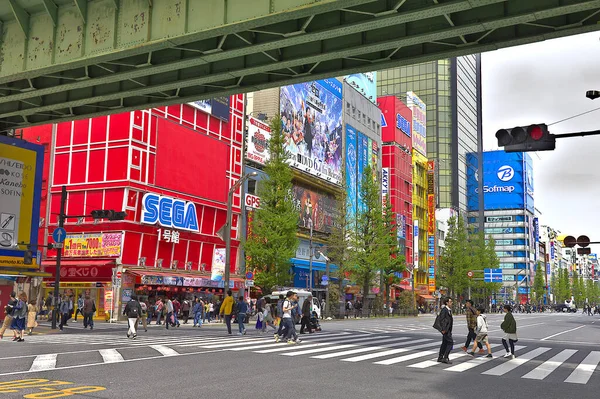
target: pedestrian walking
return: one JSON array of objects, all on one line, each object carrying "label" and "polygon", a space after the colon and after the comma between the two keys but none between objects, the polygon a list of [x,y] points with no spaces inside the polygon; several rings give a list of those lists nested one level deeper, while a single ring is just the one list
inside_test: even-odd
[{"label": "pedestrian walking", "polygon": [[13,341],[24,342],[24,332],[26,328],[26,321],[28,309],[27,304],[27,295],[22,291],[17,298],[17,302],[13,309],[12,315],[13,317],[10,328],[13,330]]},{"label": "pedestrian walking", "polygon": [[164,305],[160,297],[157,299],[156,306],[156,311],[157,319],[156,324],[159,325],[161,324],[161,321],[163,310]]},{"label": "pedestrian walking", "polygon": [[301,323],[300,334],[306,334],[305,330],[312,334],[313,332],[310,326],[311,307],[312,301],[312,295],[309,295],[304,301],[302,307],[302,312]]},{"label": "pedestrian walking", "polygon": [[[473,306],[473,301],[470,299],[468,299],[465,304],[465,311],[467,323],[468,332],[466,341],[464,345],[461,349],[466,353],[468,349],[472,340],[476,339],[476,334],[475,330],[477,326],[477,310]],[[483,347],[481,341],[478,342],[479,350],[479,354],[484,354]]]},{"label": "pedestrian walking", "polygon": [[234,304],[234,300],[232,296],[232,291],[228,289],[227,293],[227,297],[223,301],[219,309],[220,316],[224,316],[225,321],[227,328],[228,334],[230,335],[232,334],[231,327],[231,321]]},{"label": "pedestrian walking", "polygon": [[504,333],[502,340],[503,345],[506,351],[505,357],[515,358],[515,348],[514,344],[518,342],[517,331],[517,326],[516,321],[512,313],[512,307],[506,303],[503,308],[505,315],[504,321],[502,322],[500,326]]},{"label": "pedestrian walking", "polygon": [[185,298],[182,303],[182,313],[184,321],[184,324],[187,324],[189,317],[191,306],[190,300],[187,298]]},{"label": "pedestrian walking", "polygon": [[123,314],[127,316],[128,320],[128,325],[127,338],[136,339],[137,335],[137,330],[136,330],[138,319],[142,313],[141,305],[137,300],[137,296],[132,296],[130,300],[125,307]]},{"label": "pedestrian walking", "polygon": [[479,343],[485,344],[488,352],[487,357],[490,358],[492,357],[491,348],[488,338],[488,326],[485,313],[485,308],[481,307],[477,309],[477,315],[476,336],[473,345],[473,350],[467,353],[472,356],[473,356],[476,349]]},{"label": "pedestrian walking", "polygon": [[58,308],[59,308],[60,320],[59,328],[62,332],[64,326],[68,326],[67,323],[68,318],[70,313],[69,306],[69,300],[67,296],[68,295],[63,295],[63,296]]},{"label": "pedestrian walking", "polygon": [[452,335],[453,323],[453,318],[451,308],[453,302],[451,298],[447,297],[442,301],[443,305],[434,323],[434,327],[442,334],[442,340],[437,361],[447,364],[452,364],[449,358],[449,354],[453,347],[453,339]]},{"label": "pedestrian walking", "polygon": [[276,307],[277,315],[276,315],[279,322],[278,329],[277,331],[274,335],[277,343],[279,339],[283,334],[284,327],[283,318],[283,304],[285,300],[285,299],[284,295],[280,294],[277,303]]},{"label": "pedestrian walking", "polygon": [[83,317],[83,312],[84,300],[81,294],[79,294],[77,301],[77,308],[75,309],[74,322],[77,322],[78,314],[81,314]]},{"label": "pedestrian walking", "polygon": [[180,327],[179,319],[179,315],[181,307],[181,303],[179,302],[177,298],[174,298],[172,302],[173,306],[173,312],[174,326],[179,327]]},{"label": "pedestrian walking", "polygon": [[142,301],[140,302],[141,314],[136,325],[139,325],[140,320],[141,322],[145,332],[147,332],[147,327],[148,309],[148,305],[146,301]]},{"label": "pedestrian walking", "polygon": [[276,332],[278,328],[275,326],[272,312],[272,308],[270,304],[269,303],[265,303],[263,311],[262,328],[262,333],[266,332],[268,326],[270,326]]},{"label": "pedestrian walking", "polygon": [[11,292],[9,300],[6,305],[4,309],[5,314],[2,326],[0,329],[0,339],[2,339],[5,331],[10,327],[13,319],[13,316],[12,316],[14,308],[17,303],[16,292]]},{"label": "pedestrian walking", "polygon": [[164,310],[166,314],[165,321],[166,330],[167,329],[169,329],[170,324],[173,328],[176,324],[175,323],[175,318],[173,314],[174,312],[174,308],[172,300],[170,298],[166,298],[165,301],[164,306]]},{"label": "pedestrian walking", "polygon": [[238,322],[239,326],[239,331],[238,335],[246,335],[246,329],[244,325],[244,322],[249,309],[249,307],[245,300],[244,300],[243,296],[238,297],[237,312],[237,316],[236,318]]},{"label": "pedestrian walking", "polygon": [[200,298],[196,298],[196,300],[192,309],[192,311],[194,318],[194,322],[193,327],[201,327],[203,322],[203,316],[205,304],[203,302]]},{"label": "pedestrian walking", "polygon": [[89,326],[92,331],[94,327],[93,317],[96,310],[96,306],[94,302],[89,295],[86,295],[83,306],[83,313],[84,319],[83,324],[85,329]]},{"label": "pedestrian walking", "polygon": [[28,335],[32,335],[33,329],[37,327],[38,325],[36,319],[38,311],[37,303],[36,299],[31,299],[28,306],[27,319],[27,323]]}]

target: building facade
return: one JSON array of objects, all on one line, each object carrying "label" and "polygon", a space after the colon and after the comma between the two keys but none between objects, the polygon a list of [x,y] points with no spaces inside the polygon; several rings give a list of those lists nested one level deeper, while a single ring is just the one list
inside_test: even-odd
[{"label": "building facade", "polygon": [[[50,148],[49,167],[44,177],[46,188],[43,198],[44,222],[40,224],[40,244],[52,243],[52,231],[57,227],[62,187],[67,189],[65,228],[67,232],[60,272],[60,291],[75,295],[88,294],[96,301],[100,316],[115,310],[135,294],[145,298],[161,295],[183,295],[190,291],[214,294],[222,292],[223,282],[225,243],[216,233],[225,224],[228,190],[242,175],[242,119],[244,103],[243,95],[224,99],[220,104],[184,104],[38,127],[24,130],[24,139],[45,143]],[[238,191],[234,196],[233,208],[231,272],[235,272],[239,241],[237,236],[241,197]],[[126,220],[114,221],[91,218],[92,210],[127,211]],[[56,249],[45,251],[42,257],[42,268],[54,275],[56,271]],[[42,283],[48,294],[53,288],[53,277]],[[232,279],[234,288],[240,288],[241,279]],[[122,276],[115,285],[117,272]]]},{"label": "building facade", "polygon": [[467,173],[466,153],[476,153],[478,133],[481,129],[481,63],[480,54],[442,60],[384,70],[377,73],[378,96],[394,95],[407,102],[408,92],[414,92],[427,106],[426,131],[426,157],[436,162],[436,207],[441,208],[452,208],[465,212],[467,208],[467,191],[466,187]]},{"label": "building facade", "polygon": [[383,204],[390,203],[396,217],[398,244],[401,251],[405,257],[408,270],[404,272],[404,278],[400,285],[405,289],[412,288],[414,279],[412,273],[414,268],[413,255],[413,241],[412,200],[413,196],[412,161],[412,111],[402,102],[394,96],[386,96],[377,99],[382,115],[382,199]]},{"label": "building facade", "polygon": [[539,244],[538,221],[534,214],[533,189],[533,171],[531,157],[526,153],[506,153],[502,151],[491,151],[483,153],[483,173],[478,173],[476,154],[467,154],[469,166],[468,171],[468,221],[471,226],[477,227],[478,195],[478,179],[483,177],[485,230],[485,235],[494,239],[496,246],[496,253],[500,262],[500,267],[503,271],[503,285],[501,293],[507,300],[512,300],[514,291],[519,301],[528,302],[534,274],[536,259],[540,251],[535,249]]}]

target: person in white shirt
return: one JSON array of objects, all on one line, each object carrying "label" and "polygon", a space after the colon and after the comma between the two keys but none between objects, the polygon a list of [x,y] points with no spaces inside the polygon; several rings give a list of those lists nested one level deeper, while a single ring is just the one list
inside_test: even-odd
[{"label": "person in white shirt", "polygon": [[488,340],[488,326],[486,317],[485,312],[485,308],[481,307],[477,309],[477,326],[475,331],[477,335],[473,343],[473,349],[467,354],[473,356],[479,342],[486,345],[487,351],[488,352],[487,357],[492,359],[492,354],[491,347]]}]

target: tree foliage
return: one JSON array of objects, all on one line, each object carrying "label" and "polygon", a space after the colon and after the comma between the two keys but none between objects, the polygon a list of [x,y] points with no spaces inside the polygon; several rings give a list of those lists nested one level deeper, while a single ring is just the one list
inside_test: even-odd
[{"label": "tree foliage", "polygon": [[296,235],[298,220],[298,214],[292,198],[292,172],[287,162],[289,154],[285,149],[285,138],[282,132],[281,117],[277,116],[270,120],[271,136],[269,143],[270,158],[266,163],[264,168],[267,178],[259,182],[257,193],[261,200],[261,208],[256,210],[250,223],[250,233],[244,245],[247,258],[248,266],[255,269],[256,273],[255,281],[264,293],[270,293],[275,286],[290,285],[293,277],[290,273],[290,259],[295,256],[298,243]]},{"label": "tree foliage", "polygon": [[404,255],[402,254],[398,245],[396,219],[392,209],[391,201],[387,201],[384,208],[383,223],[383,233],[382,242],[387,248],[389,254],[381,266],[381,276],[384,283],[385,301],[385,308],[389,310],[390,288],[391,284],[396,282],[400,279],[395,275],[406,270],[406,260]]},{"label": "tree foliage", "polygon": [[539,304],[543,304],[545,291],[546,291],[546,285],[544,275],[545,277],[545,268],[543,262],[538,262],[537,267],[535,271],[533,286],[533,292],[535,297],[535,301]]}]

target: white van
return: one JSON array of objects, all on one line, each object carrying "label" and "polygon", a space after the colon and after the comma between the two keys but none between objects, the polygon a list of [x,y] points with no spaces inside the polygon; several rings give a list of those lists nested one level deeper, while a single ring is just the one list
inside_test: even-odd
[{"label": "white van", "polygon": [[[271,299],[271,303],[275,303],[276,305],[278,299],[280,295],[286,296],[288,291],[294,291],[298,296],[298,305],[301,310],[304,301],[309,297],[307,296],[311,295],[309,291],[305,290],[297,289],[299,290],[293,289],[282,291],[275,291],[271,293],[273,294],[266,296]],[[319,302],[314,296],[312,299],[312,310],[317,313],[317,317],[321,319],[321,314],[322,310]]]}]

